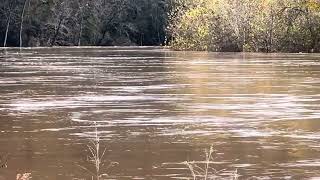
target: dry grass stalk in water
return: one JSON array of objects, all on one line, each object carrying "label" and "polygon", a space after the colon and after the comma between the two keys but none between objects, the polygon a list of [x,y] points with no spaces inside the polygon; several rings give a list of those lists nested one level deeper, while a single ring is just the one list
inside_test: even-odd
[{"label": "dry grass stalk in water", "polygon": [[32,179],[31,174],[32,173],[26,173],[22,174],[17,174],[16,179],[17,180],[28,180]]},{"label": "dry grass stalk in water", "polygon": [[[106,151],[106,147],[102,150],[100,146],[100,137],[98,133],[98,130],[96,122],[94,122],[95,134],[94,138],[91,139],[89,145],[87,145],[87,147],[90,153],[89,154],[87,157],[87,161],[92,165],[93,165],[95,170],[93,171],[92,171],[87,168],[83,166],[79,165],[82,169],[84,169],[89,172],[92,176],[92,180],[95,178],[97,180],[101,180],[102,176],[107,176],[109,175],[105,173],[101,173],[101,167],[102,169],[105,165],[102,160],[103,160]],[[111,162],[108,166],[103,169],[106,170],[117,164],[119,164],[115,162]]]},{"label": "dry grass stalk in water", "polygon": [[0,157],[0,169],[3,168],[7,168],[8,167],[7,163],[8,159],[8,153],[7,155],[1,156]]},{"label": "dry grass stalk in water", "polygon": [[[0,156],[0,169],[2,168],[6,168],[8,167],[7,162],[8,164],[8,157],[9,155],[7,154],[3,156]],[[25,173],[21,174],[17,174],[16,176],[16,180],[28,180],[32,179],[31,174],[32,173]]]},{"label": "dry grass stalk in water", "polygon": [[223,169],[218,171],[209,165],[213,163],[213,153],[214,151],[213,146],[210,146],[210,148],[208,151],[206,148],[205,153],[205,161],[185,161],[184,163],[189,169],[192,175],[193,179],[194,180],[212,180],[221,179],[238,180],[239,174],[238,176],[237,170],[228,178],[222,178],[222,177],[218,175],[226,169]]}]

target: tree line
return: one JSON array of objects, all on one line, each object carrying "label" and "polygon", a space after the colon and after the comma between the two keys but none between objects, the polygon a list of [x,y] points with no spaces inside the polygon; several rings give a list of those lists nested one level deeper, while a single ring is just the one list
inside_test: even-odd
[{"label": "tree line", "polygon": [[112,45],[159,45],[164,42],[165,34],[166,18],[168,7],[164,0],[0,0],[0,43],[4,46],[42,46],[93,45],[97,46]]},{"label": "tree line", "polygon": [[0,0],[0,44],[7,46],[80,46],[91,45],[96,46],[119,45],[170,45],[173,49],[182,50],[226,51],[275,52],[320,52],[320,0],[315,0]]},{"label": "tree line", "polygon": [[176,0],[169,17],[170,21],[168,30],[172,38],[171,45],[174,49],[185,50],[229,51],[272,52],[320,52],[320,0]]}]

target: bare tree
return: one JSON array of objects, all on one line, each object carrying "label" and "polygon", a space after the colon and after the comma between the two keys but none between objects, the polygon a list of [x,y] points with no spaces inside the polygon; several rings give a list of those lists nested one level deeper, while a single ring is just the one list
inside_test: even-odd
[{"label": "bare tree", "polygon": [[88,0],[78,0],[78,9],[79,7],[78,14],[79,17],[78,22],[79,28],[78,32],[79,32],[78,36],[77,45],[80,46],[81,46],[81,41],[83,30],[84,23],[85,13],[89,5],[90,4],[86,1]]},{"label": "bare tree", "polygon": [[11,21],[11,9],[9,12],[9,16],[7,22],[6,28],[4,41],[3,46],[6,47],[8,34],[9,29]]},{"label": "bare tree", "polygon": [[22,37],[23,25],[25,12],[28,0],[24,0],[24,1],[21,13],[20,29],[19,36],[19,45],[20,49],[22,46],[22,42],[23,44],[22,39]]},{"label": "bare tree", "polygon": [[55,22],[53,23],[54,27],[54,31],[53,36],[51,39],[50,44],[52,47],[56,42],[57,38],[62,28],[68,29],[64,25],[65,21],[69,18],[71,17],[72,13],[72,8],[71,8],[68,0],[64,0],[60,1],[61,0],[57,1],[56,0],[53,10],[53,17]]},{"label": "bare tree", "polygon": [[101,36],[98,39],[95,43],[97,45],[103,45],[103,41],[105,38],[108,32],[109,28],[113,22],[120,22],[121,13],[126,12],[123,10],[127,7],[126,3],[129,3],[125,0],[114,0],[110,1],[98,0],[94,3],[94,13],[96,16],[97,21],[99,28],[99,32]]},{"label": "bare tree", "polygon": [[79,0],[78,2],[79,10],[80,21],[79,22],[79,30],[78,41],[77,45],[78,43],[78,46],[81,46],[81,42],[82,30],[83,26],[82,28],[83,22],[83,0]]},{"label": "bare tree", "polygon": [[8,1],[10,2],[6,2],[8,3],[6,7],[6,5],[4,5],[4,10],[3,10],[7,17],[6,26],[5,36],[4,38],[3,47],[6,47],[7,43],[7,41],[10,25],[13,17],[12,17],[14,13],[13,10],[14,12],[13,3],[14,5],[15,1]]}]

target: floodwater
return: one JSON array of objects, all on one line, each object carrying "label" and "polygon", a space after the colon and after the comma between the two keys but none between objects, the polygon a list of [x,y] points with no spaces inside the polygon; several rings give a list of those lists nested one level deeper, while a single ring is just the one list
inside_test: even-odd
[{"label": "floodwater", "polygon": [[[87,146],[95,135],[95,127],[97,128],[101,149],[106,148],[106,153],[102,160],[105,165],[99,173],[109,175],[106,179],[184,179],[191,178],[191,173],[183,161],[197,161],[200,167],[205,157],[204,151],[212,145],[214,150],[213,159],[209,166],[219,171],[216,175],[222,177],[230,177],[236,170],[241,179],[255,178],[266,179],[313,179],[320,178],[320,54],[255,54],[233,53],[179,52],[155,47],[69,48],[51,48],[0,49],[0,155],[8,154],[8,168],[0,168],[0,179],[14,180],[17,173],[31,172],[34,180],[62,180],[91,179],[91,174],[85,168],[94,172],[94,167],[87,158],[90,154]],[[108,169],[109,162],[118,162],[113,166]]]}]

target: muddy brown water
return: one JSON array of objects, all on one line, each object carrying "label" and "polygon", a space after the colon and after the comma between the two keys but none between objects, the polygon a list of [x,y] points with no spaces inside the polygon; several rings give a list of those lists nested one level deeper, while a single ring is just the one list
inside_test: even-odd
[{"label": "muddy brown water", "polygon": [[103,162],[116,162],[119,164],[111,168],[103,167],[100,172],[109,174],[109,179],[187,179],[191,175],[183,161],[204,161],[204,150],[212,145],[214,149],[214,160],[210,166],[220,171],[217,175],[228,178],[236,169],[241,179],[256,177],[263,179],[308,179],[320,177],[320,54],[274,54],[177,52],[155,47],[64,48],[53,48],[0,49],[0,154],[9,154],[8,167],[0,169],[1,178],[10,180],[15,179],[16,173],[31,172],[34,180],[57,180],[90,179],[91,174],[79,166],[94,170],[87,160],[89,153],[87,146],[95,133],[94,121],[101,138],[101,146],[107,149]]}]

